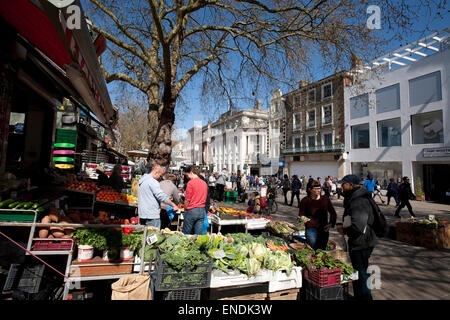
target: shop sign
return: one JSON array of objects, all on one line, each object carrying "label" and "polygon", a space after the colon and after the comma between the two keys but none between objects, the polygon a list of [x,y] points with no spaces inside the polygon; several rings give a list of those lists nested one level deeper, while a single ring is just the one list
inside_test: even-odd
[{"label": "shop sign", "polygon": [[427,149],[423,149],[423,157],[446,157],[450,156],[450,148],[425,148]]}]

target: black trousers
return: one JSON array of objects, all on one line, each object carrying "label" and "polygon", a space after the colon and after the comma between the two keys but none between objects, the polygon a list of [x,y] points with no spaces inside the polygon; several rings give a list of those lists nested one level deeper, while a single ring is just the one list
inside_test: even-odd
[{"label": "black trousers", "polygon": [[407,207],[409,212],[412,217],[416,216],[415,215],[413,212],[412,207],[408,199],[401,199],[400,204],[397,208],[395,212],[395,215],[398,216],[400,212],[405,206]]},{"label": "black trousers", "polygon": [[337,187],[336,192],[338,196],[338,199],[340,199],[341,195],[343,198],[343,195],[342,188],[338,188]]},{"label": "black trousers", "polygon": [[294,201],[294,196],[296,196],[298,203],[298,207],[300,204],[300,192],[299,190],[295,191],[293,189],[291,192],[291,201],[290,205],[292,206]]},{"label": "black trousers", "polygon": [[209,193],[211,198],[215,200],[215,194],[214,190],[215,192],[215,187],[213,186],[209,186]]},{"label": "black trousers", "polygon": [[220,202],[223,201],[224,191],[225,185],[219,184],[217,184],[216,187],[216,200]]},{"label": "black trousers", "polygon": [[288,203],[287,194],[289,190],[290,189],[284,189],[283,187],[283,192],[286,206]]}]

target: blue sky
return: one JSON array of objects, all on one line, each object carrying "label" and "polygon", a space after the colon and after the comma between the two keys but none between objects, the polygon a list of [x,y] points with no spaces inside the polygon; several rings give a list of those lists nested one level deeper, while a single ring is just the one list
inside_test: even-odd
[{"label": "blue sky", "polygon": [[[188,129],[194,126],[194,121],[200,120],[205,124],[212,115],[203,115],[201,107],[201,79],[194,77],[183,91],[183,104],[187,106],[188,111],[180,112],[182,108],[176,107],[176,127]],[[403,34],[403,41],[391,41],[382,48],[380,48],[380,52],[387,53],[409,43],[414,42],[432,33],[437,30],[441,30],[450,27],[450,16],[448,7],[440,11],[442,19],[435,19],[430,21],[424,16],[417,20],[412,31],[407,34]],[[312,80],[319,80],[330,75],[330,72],[322,70],[320,56],[315,57],[311,57],[312,63],[312,69],[314,77]],[[251,94],[251,89],[247,88],[246,93],[248,100],[238,100],[237,103],[240,109],[246,109],[254,107],[251,99],[255,99]],[[263,102],[263,109],[267,109],[267,105],[270,100],[270,91],[276,88],[269,88],[264,92],[259,91],[256,97]],[[382,12],[381,29],[372,31],[379,33],[381,37],[391,38],[393,35],[383,23],[383,14]],[[117,102],[116,87],[117,83],[110,83],[108,86],[113,103]],[[419,0],[409,0],[413,4],[419,4],[423,2]],[[289,92],[286,87],[280,84],[283,93]],[[211,120],[215,120],[218,118],[214,116]],[[227,109],[220,109],[221,113]]]}]

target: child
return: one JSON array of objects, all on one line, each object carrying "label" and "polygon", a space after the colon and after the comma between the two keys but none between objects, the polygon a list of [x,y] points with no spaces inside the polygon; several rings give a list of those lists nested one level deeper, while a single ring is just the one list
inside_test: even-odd
[{"label": "child", "polygon": [[374,188],[374,193],[373,198],[374,200],[377,195],[378,195],[378,196],[384,205],[384,201],[381,197],[381,187],[378,180],[377,182],[376,180],[376,184]]},{"label": "child", "polygon": [[255,193],[251,193],[250,198],[248,202],[248,206],[249,206],[247,209],[247,213],[254,213],[255,209],[256,202],[255,199]]}]

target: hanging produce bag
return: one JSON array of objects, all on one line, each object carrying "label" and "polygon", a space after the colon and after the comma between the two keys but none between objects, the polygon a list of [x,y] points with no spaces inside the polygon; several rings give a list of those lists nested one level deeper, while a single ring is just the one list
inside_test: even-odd
[{"label": "hanging produce bag", "polygon": [[112,295],[111,300],[152,300],[152,295],[150,289],[150,275],[129,274],[122,277],[117,281],[111,285],[112,291]]}]

